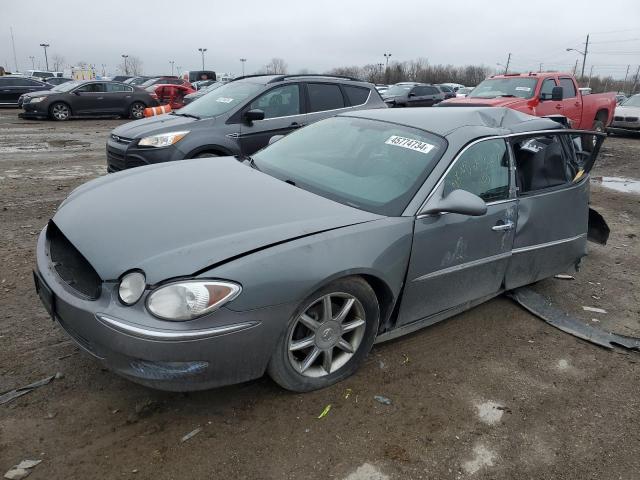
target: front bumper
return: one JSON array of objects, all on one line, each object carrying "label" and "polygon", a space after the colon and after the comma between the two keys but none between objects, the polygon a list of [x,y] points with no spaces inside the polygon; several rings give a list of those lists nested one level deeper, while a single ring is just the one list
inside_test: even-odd
[{"label": "front bumper", "polygon": [[159,320],[147,313],[144,307],[144,297],[131,307],[124,307],[117,299],[116,282],[104,282],[99,298],[92,300],[83,298],[75,292],[60,278],[51,265],[44,228],[38,241],[36,278],[41,288],[51,292],[54,319],[79,346],[116,373],[138,383],[161,390],[178,391],[199,390],[247,381],[263,376],[278,339],[284,330],[294,308],[288,304],[242,312],[236,312],[223,307],[211,314],[189,322],[169,322]]},{"label": "front bumper", "polygon": [[615,133],[616,131],[623,132],[631,132],[640,133],[640,121],[635,122],[619,121],[614,121],[610,125],[607,130]]},{"label": "front bumper", "polygon": [[131,168],[153,164],[179,160],[184,158],[184,153],[179,150],[174,146],[158,148],[140,148],[136,146],[138,139],[124,139],[117,141],[110,137],[109,138],[106,145],[107,165],[107,171],[111,173]]},{"label": "front bumper", "polygon": [[22,104],[23,111],[19,115],[20,118],[48,118],[49,115],[48,110],[48,103],[44,102],[40,102],[35,104],[25,103]]}]

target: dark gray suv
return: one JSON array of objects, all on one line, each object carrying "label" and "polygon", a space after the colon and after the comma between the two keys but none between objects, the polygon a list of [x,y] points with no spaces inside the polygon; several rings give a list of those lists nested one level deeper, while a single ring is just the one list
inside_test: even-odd
[{"label": "dark gray suv", "polygon": [[108,172],[113,172],[144,165],[191,158],[236,155],[250,155],[268,144],[271,137],[286,134],[305,125],[346,111],[360,109],[387,108],[374,85],[354,79],[345,77],[302,75],[257,75],[243,77],[222,86],[175,112],[128,123],[113,130],[107,141]]},{"label": "dark gray suv", "polygon": [[392,86],[382,94],[384,100],[389,107],[430,107],[440,102],[445,99],[445,95],[438,87],[428,84],[412,82],[402,82]]}]

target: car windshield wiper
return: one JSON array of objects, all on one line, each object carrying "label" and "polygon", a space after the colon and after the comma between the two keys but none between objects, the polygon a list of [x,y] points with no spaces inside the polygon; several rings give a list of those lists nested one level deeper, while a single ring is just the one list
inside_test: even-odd
[{"label": "car windshield wiper", "polygon": [[187,113],[171,112],[172,115],[181,116],[185,117],[192,118],[199,120],[202,118],[199,116]]},{"label": "car windshield wiper", "polygon": [[503,95],[498,95],[498,97],[504,97],[508,98],[511,97],[515,97],[515,95],[509,94],[501,94]]}]

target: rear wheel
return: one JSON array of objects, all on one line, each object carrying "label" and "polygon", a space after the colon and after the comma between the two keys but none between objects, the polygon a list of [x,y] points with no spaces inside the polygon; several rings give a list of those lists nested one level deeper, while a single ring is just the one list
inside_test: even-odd
[{"label": "rear wheel", "polygon": [[[597,144],[598,136],[594,135],[585,135],[583,141],[583,147],[585,151],[592,152],[595,148]],[[592,127],[592,130],[601,133],[605,133],[606,129],[603,121],[596,119]]]},{"label": "rear wheel", "polygon": [[144,117],[144,110],[146,107],[144,103],[140,102],[135,102],[130,106],[129,111],[129,115],[131,119],[140,119]]},{"label": "rear wheel", "polygon": [[51,118],[57,121],[65,121],[69,119],[71,114],[70,109],[68,105],[62,102],[57,102],[50,106],[50,111],[49,111]]},{"label": "rear wheel", "polygon": [[379,324],[379,305],[375,294],[367,282],[357,276],[338,280],[319,290],[303,302],[289,323],[287,330],[280,339],[269,365],[268,371],[273,380],[286,389],[301,392],[323,388],[343,380],[355,372],[372,347]]}]

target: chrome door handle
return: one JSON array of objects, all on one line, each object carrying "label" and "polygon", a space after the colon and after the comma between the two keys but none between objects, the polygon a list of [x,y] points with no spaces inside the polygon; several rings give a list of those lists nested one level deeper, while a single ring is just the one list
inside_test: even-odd
[{"label": "chrome door handle", "polygon": [[294,122],[290,124],[290,126],[296,128],[300,128],[306,125],[304,123],[300,123]]},{"label": "chrome door handle", "polygon": [[105,98],[103,97],[97,97],[98,100],[102,100]]},{"label": "chrome door handle", "polygon": [[493,231],[505,231],[510,230],[514,228],[514,226],[513,222],[509,221],[504,223],[494,225],[492,228]]}]

